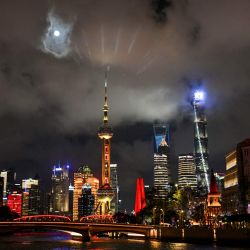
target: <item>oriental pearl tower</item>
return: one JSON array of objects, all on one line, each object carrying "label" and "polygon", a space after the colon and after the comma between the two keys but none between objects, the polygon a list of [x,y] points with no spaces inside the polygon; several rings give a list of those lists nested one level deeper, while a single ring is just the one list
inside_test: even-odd
[{"label": "oriental pearl tower", "polygon": [[103,119],[103,123],[99,129],[98,133],[98,137],[102,140],[102,178],[101,182],[102,184],[97,193],[98,204],[97,209],[97,213],[101,215],[106,215],[111,213],[110,208],[110,203],[114,196],[114,192],[110,185],[110,142],[113,135],[112,127],[109,125],[108,118],[108,114],[109,106],[108,108],[107,87],[107,74],[109,69],[108,66],[105,75],[105,94],[103,110],[104,114]]}]

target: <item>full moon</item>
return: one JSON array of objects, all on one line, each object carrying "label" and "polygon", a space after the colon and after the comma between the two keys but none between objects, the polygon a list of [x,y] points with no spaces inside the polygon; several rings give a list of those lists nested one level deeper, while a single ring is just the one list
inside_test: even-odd
[{"label": "full moon", "polygon": [[60,36],[60,32],[57,30],[55,30],[53,34],[55,35],[53,36],[59,37]]}]

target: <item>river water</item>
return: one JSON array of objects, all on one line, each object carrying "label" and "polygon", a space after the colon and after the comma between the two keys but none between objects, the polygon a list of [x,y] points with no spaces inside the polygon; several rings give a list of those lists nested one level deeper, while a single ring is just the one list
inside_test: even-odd
[{"label": "river water", "polygon": [[175,243],[160,242],[156,241],[151,241],[140,239],[139,240],[133,239],[118,239],[98,238],[94,238],[89,242],[84,243],[80,241],[71,240],[71,236],[64,233],[56,232],[52,232],[47,234],[41,233],[30,233],[26,234],[22,233],[11,236],[0,236],[0,250],[14,250],[18,249],[29,250],[79,250],[83,249],[92,250],[154,250],[193,250],[197,249],[208,250],[239,250],[245,248],[233,247],[226,247],[213,245],[199,244]]}]

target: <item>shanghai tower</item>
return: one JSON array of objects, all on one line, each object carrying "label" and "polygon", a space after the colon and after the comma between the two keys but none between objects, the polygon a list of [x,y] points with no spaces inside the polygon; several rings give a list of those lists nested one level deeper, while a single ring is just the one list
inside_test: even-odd
[{"label": "shanghai tower", "polygon": [[203,195],[207,194],[209,190],[208,171],[209,167],[208,166],[208,142],[207,125],[207,121],[205,113],[205,93],[199,90],[194,93],[192,102],[194,111],[194,156],[196,168],[197,180],[198,190],[202,196]]}]

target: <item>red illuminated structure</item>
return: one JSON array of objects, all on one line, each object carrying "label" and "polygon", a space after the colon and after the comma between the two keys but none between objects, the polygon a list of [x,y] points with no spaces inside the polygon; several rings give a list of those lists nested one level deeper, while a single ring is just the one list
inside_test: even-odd
[{"label": "red illuminated structure", "polygon": [[8,195],[7,201],[7,205],[10,207],[11,211],[18,213],[20,215],[21,215],[22,207],[22,195],[16,192],[12,192],[14,193]]},{"label": "red illuminated structure", "polygon": [[211,171],[210,191],[208,194],[206,203],[205,212],[206,224],[210,225],[211,226],[216,226],[217,218],[219,214],[220,216],[221,211],[220,196],[221,196],[218,190],[218,185],[217,187],[216,179],[214,175],[213,168]]},{"label": "red illuminated structure", "polygon": [[70,222],[71,220],[68,216],[54,215],[48,214],[50,215],[41,215],[27,216],[23,216],[19,218],[13,220],[16,221],[21,221],[26,222],[33,221],[31,222],[44,221],[51,221],[56,222],[54,221],[61,222]]},{"label": "red illuminated structure", "polygon": [[135,214],[136,214],[140,212],[140,211],[146,207],[145,191],[144,188],[144,182],[143,178],[137,178],[136,185],[136,191],[135,206],[135,210],[134,208]]}]

